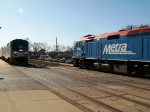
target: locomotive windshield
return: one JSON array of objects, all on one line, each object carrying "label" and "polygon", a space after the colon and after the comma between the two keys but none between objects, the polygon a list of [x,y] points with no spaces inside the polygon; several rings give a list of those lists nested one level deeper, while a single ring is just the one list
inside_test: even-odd
[{"label": "locomotive windshield", "polygon": [[28,51],[28,42],[24,40],[13,40],[11,43],[11,48],[15,51],[25,52]]},{"label": "locomotive windshield", "polygon": [[82,48],[84,46],[84,42],[80,41],[78,42],[76,42],[75,47],[76,48]]}]

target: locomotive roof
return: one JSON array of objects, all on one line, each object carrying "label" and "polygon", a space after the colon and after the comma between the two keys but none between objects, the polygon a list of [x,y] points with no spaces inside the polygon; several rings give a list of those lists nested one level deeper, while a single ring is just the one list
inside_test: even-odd
[{"label": "locomotive roof", "polygon": [[15,41],[24,41],[29,42],[27,40],[21,39],[14,39],[12,40],[8,43],[5,45],[1,47],[0,48],[3,48],[9,45],[9,43],[11,43]]},{"label": "locomotive roof", "polygon": [[28,40],[20,39],[14,39],[11,41],[26,41]]},{"label": "locomotive roof", "polygon": [[121,36],[119,35],[128,35],[141,33],[150,32],[150,26],[142,26],[144,27],[140,27],[130,30],[120,30],[117,32],[106,33],[95,35],[91,35],[89,34],[84,36],[79,39],[80,40],[86,40],[100,38],[106,38],[112,36],[117,35]]}]

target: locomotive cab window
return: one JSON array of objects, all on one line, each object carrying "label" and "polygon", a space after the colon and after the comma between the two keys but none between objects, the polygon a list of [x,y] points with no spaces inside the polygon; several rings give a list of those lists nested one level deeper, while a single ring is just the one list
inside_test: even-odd
[{"label": "locomotive cab window", "polygon": [[11,48],[15,51],[22,51],[20,52],[24,51],[28,51],[28,42],[26,41],[19,40],[15,40],[11,42]]},{"label": "locomotive cab window", "polygon": [[84,42],[77,42],[75,46],[76,47],[80,47],[80,49],[83,45],[84,47]]},{"label": "locomotive cab window", "polygon": [[79,44],[79,48],[80,47],[84,46],[84,42],[80,42]]},{"label": "locomotive cab window", "polygon": [[77,41],[74,45],[74,47],[78,47],[78,43]]}]

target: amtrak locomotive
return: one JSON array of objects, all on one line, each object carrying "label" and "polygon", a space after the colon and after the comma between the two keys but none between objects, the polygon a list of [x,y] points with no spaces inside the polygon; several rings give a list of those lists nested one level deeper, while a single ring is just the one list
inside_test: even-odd
[{"label": "amtrak locomotive", "polygon": [[144,27],[140,27],[135,29],[129,30],[121,30],[117,32],[107,33],[96,35],[88,35],[84,36],[78,41],[76,43],[74,47],[73,56],[73,65],[77,67],[92,69],[98,69],[104,71],[116,72],[131,73],[142,76],[149,74],[150,70],[150,26],[146,26]]},{"label": "amtrak locomotive", "polygon": [[28,41],[20,39],[17,39],[13,40],[5,46],[1,47],[0,51],[0,55],[1,59],[2,59],[10,63],[10,64],[21,65],[27,65],[28,63],[28,56],[27,58],[28,54]]}]

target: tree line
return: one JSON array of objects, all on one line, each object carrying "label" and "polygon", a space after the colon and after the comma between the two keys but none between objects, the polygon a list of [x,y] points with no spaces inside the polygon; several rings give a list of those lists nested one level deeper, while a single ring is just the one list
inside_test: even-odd
[{"label": "tree line", "polygon": [[145,27],[150,25],[148,24],[142,24],[138,25],[127,25],[120,30],[130,30],[140,27]]},{"label": "tree line", "polygon": [[57,57],[61,58],[65,57],[66,58],[70,58],[72,57],[73,49],[73,44],[72,46],[68,45],[64,46],[66,45],[62,45],[58,44],[56,49],[56,45],[48,45],[45,41],[44,43],[40,42],[32,42],[28,39],[30,38],[25,38],[25,41],[26,39],[29,43],[29,56],[32,57],[36,57],[36,58],[42,55],[48,55],[52,57],[52,58],[56,58]]}]

